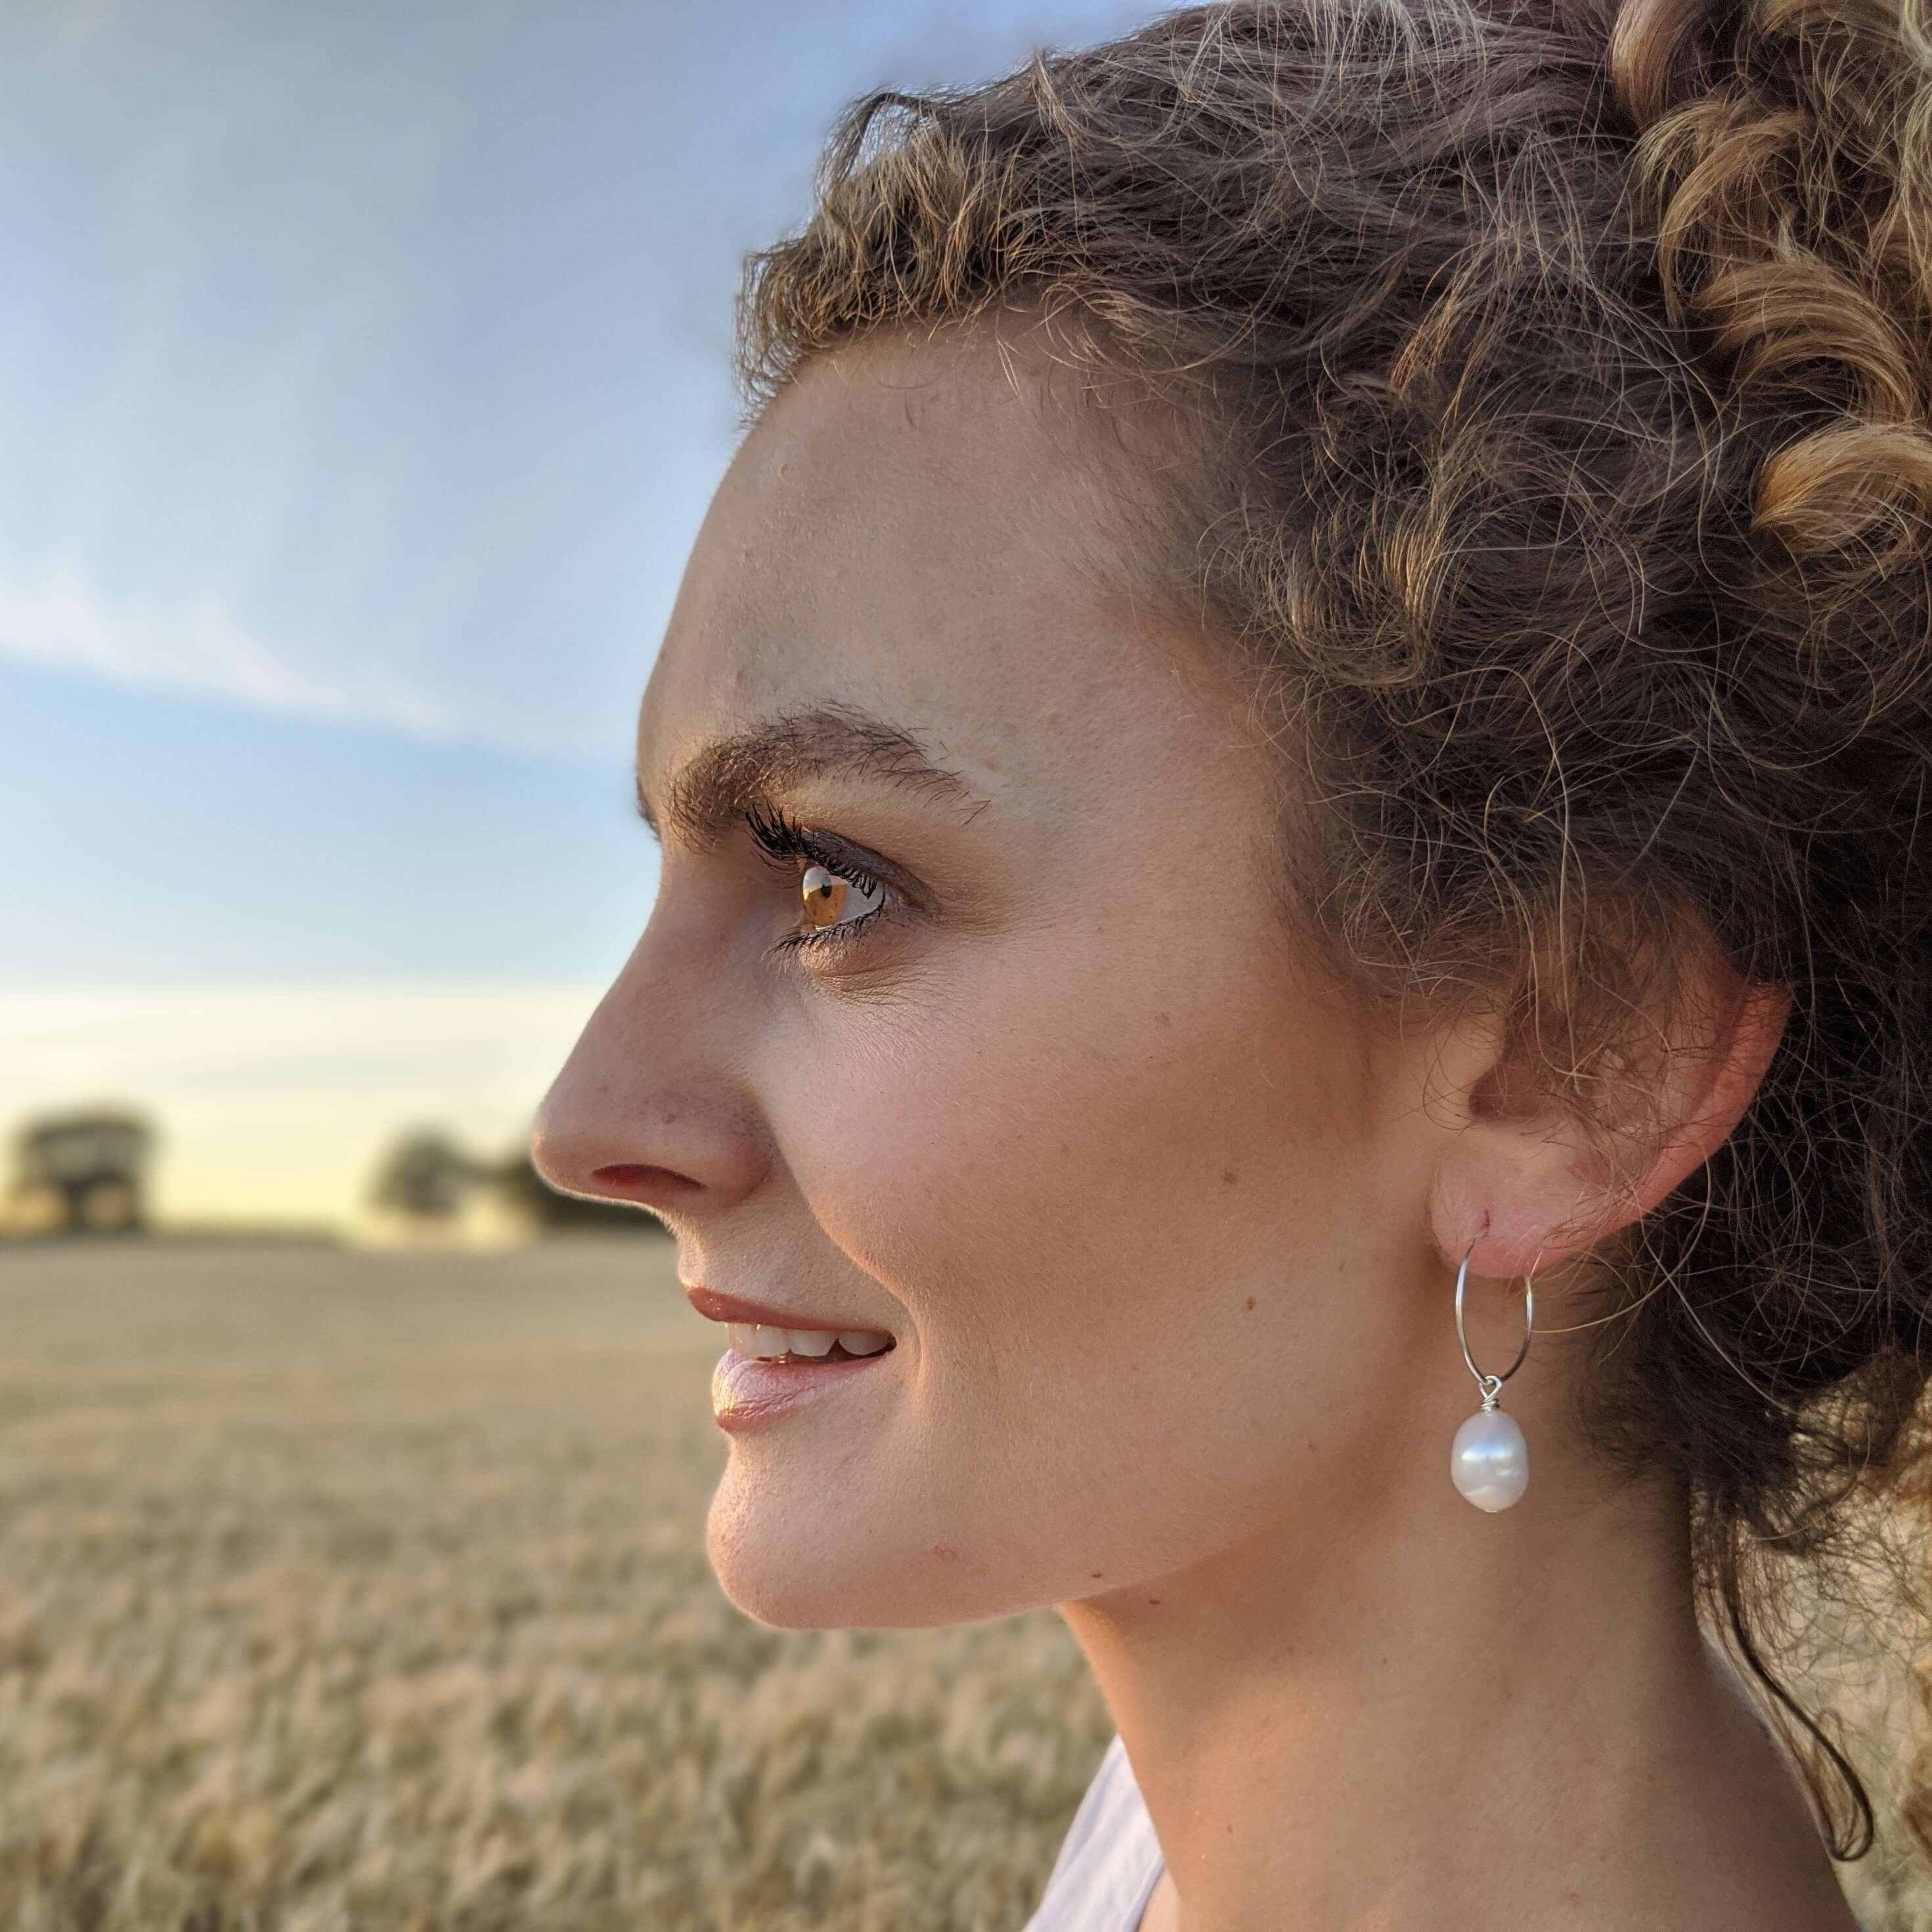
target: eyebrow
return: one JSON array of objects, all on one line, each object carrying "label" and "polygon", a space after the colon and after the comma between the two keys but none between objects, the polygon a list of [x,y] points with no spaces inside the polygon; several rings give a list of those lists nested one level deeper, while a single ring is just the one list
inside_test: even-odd
[{"label": "eyebrow", "polygon": [[700,846],[713,841],[745,813],[786,786],[831,772],[878,780],[925,795],[961,799],[983,807],[959,774],[942,767],[914,735],[853,704],[831,702],[790,711],[706,743],[684,761],[668,781],[662,818],[645,791],[641,772],[636,778],[638,811],[654,835],[662,838],[665,824],[684,842]]}]

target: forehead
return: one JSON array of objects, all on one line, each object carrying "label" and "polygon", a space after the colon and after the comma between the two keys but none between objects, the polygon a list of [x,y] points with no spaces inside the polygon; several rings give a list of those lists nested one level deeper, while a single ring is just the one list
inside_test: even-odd
[{"label": "forehead", "polygon": [[1120,532],[1131,518],[1134,470],[1049,368],[982,329],[920,340],[893,338],[859,344],[814,362],[775,402],[744,442],[716,494],[691,557],[640,721],[639,771],[650,782],[708,736],[748,719],[832,699],[861,705],[933,741],[970,728],[971,742],[934,746],[965,759],[1024,752],[1049,722],[1059,730],[1106,730],[1125,678],[1156,676],[1161,658],[1184,655],[1179,639],[1148,619],[1148,599]]}]

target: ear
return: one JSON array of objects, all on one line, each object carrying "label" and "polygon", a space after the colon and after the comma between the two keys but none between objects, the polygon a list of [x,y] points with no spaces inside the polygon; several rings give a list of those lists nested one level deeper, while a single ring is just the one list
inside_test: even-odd
[{"label": "ear", "polygon": [[1653,1209],[1724,1142],[1753,1101],[1782,1036],[1792,1001],[1788,988],[1742,981],[1711,941],[1696,944],[1684,965],[1678,1012],[1659,1028],[1654,1046],[1622,1068],[1619,1084],[1606,1083],[1594,1129],[1556,1090],[1521,1027],[1494,1014],[1460,1016],[1436,1036],[1430,1112],[1448,1127],[1429,1207],[1437,1246],[1453,1267],[1468,1252],[1472,1274],[1506,1278],[1554,1268]]}]

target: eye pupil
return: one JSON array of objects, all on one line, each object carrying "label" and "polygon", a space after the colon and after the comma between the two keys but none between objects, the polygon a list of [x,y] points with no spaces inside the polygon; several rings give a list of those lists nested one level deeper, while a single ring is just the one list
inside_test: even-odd
[{"label": "eye pupil", "polygon": [[802,877],[802,884],[806,917],[816,927],[824,927],[835,922],[846,902],[850,889],[845,882],[822,866],[814,865],[808,868]]}]

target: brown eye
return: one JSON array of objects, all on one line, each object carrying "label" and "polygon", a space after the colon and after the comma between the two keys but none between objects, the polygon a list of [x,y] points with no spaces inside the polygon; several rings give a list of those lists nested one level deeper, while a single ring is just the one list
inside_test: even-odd
[{"label": "brown eye", "polygon": [[823,864],[812,864],[803,873],[801,883],[805,920],[807,926],[817,932],[837,926],[854,927],[885,904],[885,888],[864,874],[856,881],[839,875]]},{"label": "brown eye", "polygon": [[814,928],[822,928],[835,923],[852,895],[847,882],[820,865],[812,865],[803,874],[802,884],[806,919]]}]

